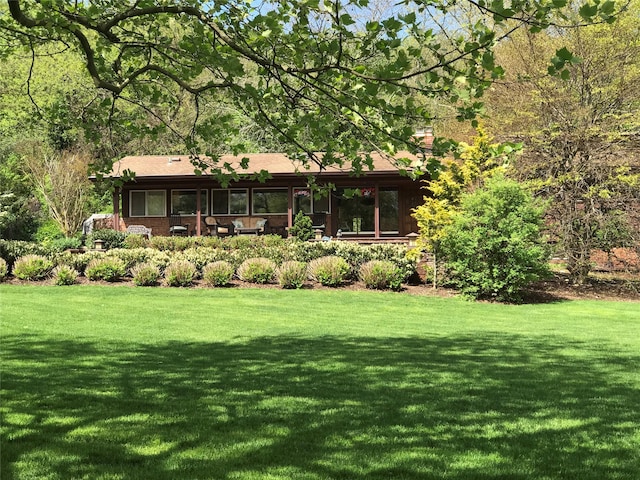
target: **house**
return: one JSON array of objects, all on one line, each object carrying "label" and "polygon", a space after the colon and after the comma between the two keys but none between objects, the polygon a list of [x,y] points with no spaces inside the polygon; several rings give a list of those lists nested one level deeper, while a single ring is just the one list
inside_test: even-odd
[{"label": "house", "polygon": [[[243,179],[224,186],[210,176],[196,174],[188,156],[128,156],[115,163],[109,177],[117,180],[126,169],[135,172],[135,179],[124,183],[114,194],[114,222],[118,230],[126,230],[129,225],[143,225],[152,229],[154,235],[166,235],[170,234],[171,216],[178,214],[189,235],[207,235],[205,220],[214,217],[218,223],[228,223],[240,217],[257,217],[268,219],[264,232],[285,235],[299,211],[321,218],[323,225],[322,236],[378,240],[377,241],[397,239],[417,230],[417,225],[411,215],[412,209],[422,202],[421,183],[402,173],[393,160],[379,155],[372,155],[375,169],[357,177],[351,175],[348,168],[331,167],[321,171],[318,167],[296,174],[296,165],[284,154],[264,153],[238,156],[222,156],[219,164],[229,163],[241,174],[251,174],[265,170],[270,172],[272,178],[262,183],[257,180]],[[307,174],[313,174],[318,184],[332,184],[336,188],[328,195],[317,198],[306,184]],[[243,158],[249,159],[248,169],[241,164]],[[404,158],[420,159],[405,153]]]}]

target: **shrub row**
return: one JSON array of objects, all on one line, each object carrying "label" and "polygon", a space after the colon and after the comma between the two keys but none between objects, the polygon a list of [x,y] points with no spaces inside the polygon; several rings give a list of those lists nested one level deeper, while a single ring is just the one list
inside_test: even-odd
[{"label": "shrub row", "polygon": [[[301,288],[306,280],[310,279],[326,286],[337,287],[351,279],[352,269],[343,258],[333,255],[317,258],[308,263],[293,260],[285,261],[279,266],[272,260],[262,257],[255,257],[244,260],[236,269],[229,261],[219,260],[208,262],[201,270],[192,262],[184,258],[170,260],[163,268],[157,261],[147,258],[138,262],[132,261],[131,256],[124,260],[115,255],[115,250],[110,253],[93,252],[84,269],[85,276],[92,281],[101,280],[111,282],[119,281],[129,272],[135,285],[142,286],[157,285],[162,276],[168,286],[186,287],[192,284],[200,275],[208,286],[223,286],[229,284],[234,274],[243,281],[260,284],[273,283],[276,279],[282,288]],[[45,257],[40,255],[29,254],[16,260],[14,264],[14,276],[24,280],[39,280],[52,275],[56,285],[70,285],[76,282],[79,272],[80,261],[72,265],[63,262],[56,265]],[[390,261],[373,260],[363,264],[359,269],[359,277],[367,288],[400,290],[403,278],[402,270]],[[0,281],[7,276],[6,263],[3,259],[0,263]]]}]

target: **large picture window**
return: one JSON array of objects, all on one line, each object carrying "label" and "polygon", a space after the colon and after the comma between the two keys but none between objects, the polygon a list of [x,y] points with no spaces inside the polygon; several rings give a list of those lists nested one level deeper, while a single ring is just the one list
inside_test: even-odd
[{"label": "large picture window", "polygon": [[253,189],[252,194],[252,210],[253,214],[286,214],[288,210],[288,190],[285,188],[274,188],[272,189]]},{"label": "large picture window", "polygon": [[301,211],[306,214],[317,213],[329,213],[329,197],[327,196],[317,198],[313,191],[309,188],[303,187],[293,188],[293,210],[294,215]]},{"label": "large picture window", "polygon": [[212,191],[212,213],[220,215],[244,215],[248,214],[248,189],[216,189]]},{"label": "large picture window", "polygon": [[163,190],[135,190],[130,192],[130,217],[159,217],[166,216],[166,192]]},{"label": "large picture window", "polygon": [[380,229],[382,233],[398,233],[399,229],[399,193],[397,189],[393,188],[382,188],[379,193]]},{"label": "large picture window", "polygon": [[[190,215],[197,215],[197,190],[173,190],[171,193],[171,214]],[[201,190],[200,193],[201,200],[200,201],[201,214],[206,215],[208,214],[207,190]]]}]

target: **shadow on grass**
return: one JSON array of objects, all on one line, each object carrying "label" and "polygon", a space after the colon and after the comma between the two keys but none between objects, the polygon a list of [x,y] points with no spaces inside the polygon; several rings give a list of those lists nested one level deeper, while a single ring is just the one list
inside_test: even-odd
[{"label": "shadow on grass", "polygon": [[86,343],[73,341],[43,341],[27,336],[2,338],[2,478],[150,478],[429,479],[637,479],[640,471],[640,398],[637,374],[640,356],[613,356],[599,346],[561,343],[557,340],[498,335],[493,336],[416,339],[265,337],[237,343],[173,343],[161,346]]}]

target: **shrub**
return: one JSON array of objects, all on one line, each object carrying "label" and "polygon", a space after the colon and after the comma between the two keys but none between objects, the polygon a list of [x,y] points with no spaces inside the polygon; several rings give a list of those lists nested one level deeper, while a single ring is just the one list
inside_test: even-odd
[{"label": "shrub", "polygon": [[361,265],[359,272],[359,278],[364,284],[366,288],[375,289],[390,289],[396,291],[401,289],[404,278],[403,271],[391,262],[383,260],[372,260]]},{"label": "shrub", "polygon": [[347,262],[343,258],[336,256],[324,256],[311,261],[309,264],[309,275],[312,280],[316,281],[325,286],[339,286],[347,280],[351,270]]},{"label": "shrub", "polygon": [[313,227],[312,229],[313,224],[311,218],[307,215],[306,215],[301,211],[296,214],[296,215],[292,226],[289,231],[290,234],[300,240],[305,241],[310,239],[314,236]]},{"label": "shrub", "polygon": [[6,261],[2,258],[0,258],[0,282],[5,280],[8,275],[8,265]]},{"label": "shrub", "polygon": [[13,274],[18,278],[24,280],[39,280],[47,277],[50,273],[53,267],[53,263],[44,256],[31,254],[18,258],[13,265]]},{"label": "shrub", "polygon": [[123,247],[129,249],[143,248],[149,246],[149,241],[146,235],[138,234],[128,234],[125,239],[123,243]]},{"label": "shrub", "polygon": [[98,229],[100,230],[95,230],[86,238],[85,245],[90,248],[93,248],[94,240],[99,239],[103,240],[105,243],[105,249],[122,248],[124,247],[124,242],[127,236],[126,232],[117,231],[113,229]]},{"label": "shrub", "polygon": [[126,273],[126,268],[124,262],[118,258],[105,256],[101,258],[95,258],[89,262],[85,270],[85,275],[91,280],[103,280],[109,282],[115,282],[120,280]]},{"label": "shrub", "polygon": [[157,284],[161,276],[161,272],[157,265],[148,262],[138,264],[131,268],[131,274],[133,278],[133,283],[138,286],[153,286]]},{"label": "shrub", "polygon": [[52,275],[54,279],[54,283],[59,286],[72,285],[76,283],[79,274],[76,270],[71,267],[67,265],[58,265],[52,270]]},{"label": "shrub", "polygon": [[451,277],[451,282],[465,294],[474,298],[486,297],[509,301],[519,301],[522,288],[548,273],[548,252],[541,231],[543,210],[535,204],[532,196],[518,183],[497,176],[487,182],[486,187],[464,197],[461,213],[455,216],[452,224],[445,229],[440,245],[446,266]]},{"label": "shrub", "polygon": [[305,263],[296,261],[286,261],[277,270],[276,274],[280,287],[287,289],[298,289],[303,286],[308,274],[307,270],[307,266]]},{"label": "shrub", "polygon": [[202,277],[205,283],[210,286],[225,286],[229,284],[235,272],[235,270],[232,264],[223,260],[208,263],[203,269]]},{"label": "shrub", "polygon": [[192,285],[196,277],[197,271],[196,267],[191,262],[184,260],[177,260],[170,263],[166,268],[164,274],[165,280],[168,286],[186,287]]},{"label": "shrub", "polygon": [[245,260],[238,268],[237,274],[240,279],[247,282],[263,284],[270,283],[274,279],[276,268],[276,263],[269,259],[260,257],[258,258],[250,258]]},{"label": "shrub", "polygon": [[6,240],[0,239],[0,257],[6,260],[10,270],[17,259],[23,256],[31,254],[42,255],[47,255],[48,251],[45,247],[37,243],[17,240]]}]

